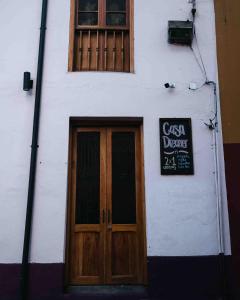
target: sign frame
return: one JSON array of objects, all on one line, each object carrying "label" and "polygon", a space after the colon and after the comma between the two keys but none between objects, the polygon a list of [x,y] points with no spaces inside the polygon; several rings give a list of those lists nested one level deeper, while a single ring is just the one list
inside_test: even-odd
[{"label": "sign frame", "polygon": [[[160,140],[160,163],[161,175],[194,175],[193,147],[192,138],[192,123],[191,118],[159,118]],[[164,137],[169,138],[174,142],[178,140],[177,144],[183,144],[184,148],[182,147],[176,147],[177,149],[170,152],[170,153],[166,154],[166,147],[164,147]],[[163,129],[163,124],[167,122],[171,125],[184,125],[184,128],[180,127],[179,126],[177,130],[175,126],[173,130],[174,133],[174,129],[177,136],[176,137],[172,131],[168,135],[164,134]],[[185,139],[180,139],[184,135]],[[181,129],[183,130],[181,133]]]}]

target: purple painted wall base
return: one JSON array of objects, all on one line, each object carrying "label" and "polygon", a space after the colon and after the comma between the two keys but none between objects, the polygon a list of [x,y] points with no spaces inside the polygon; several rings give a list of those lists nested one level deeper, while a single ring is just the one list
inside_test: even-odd
[{"label": "purple painted wall base", "polygon": [[238,299],[240,299],[240,235],[239,231],[240,227],[240,161],[239,157],[240,149],[240,143],[235,143],[233,144],[224,144],[225,167],[228,199],[229,216],[230,224],[231,240],[233,263],[234,275],[233,280],[235,292],[239,296]]},{"label": "purple painted wall base", "polygon": [[18,264],[0,264],[0,299],[3,300],[13,300],[18,299],[17,296],[19,294],[19,290],[20,270],[20,265]]},{"label": "purple painted wall base", "polygon": [[[172,299],[185,300],[189,299],[193,300],[213,300],[217,299],[221,292],[222,283],[221,278],[221,270],[219,266],[219,256],[207,256],[205,257],[148,257],[148,299]],[[98,300],[108,299],[125,300],[129,299],[134,300],[146,299],[146,297],[134,297],[130,295],[121,297],[107,297],[106,295],[91,297],[86,296],[82,297],[68,294],[64,294],[63,284],[64,282],[64,264],[32,264],[30,268],[29,300],[75,300],[80,299],[89,300],[100,299]],[[19,285],[20,265],[9,265],[0,264],[0,300],[19,300]],[[225,283],[228,299],[240,299],[240,298],[234,298],[231,294],[230,261],[231,257],[225,257],[225,272],[227,279]]]}]

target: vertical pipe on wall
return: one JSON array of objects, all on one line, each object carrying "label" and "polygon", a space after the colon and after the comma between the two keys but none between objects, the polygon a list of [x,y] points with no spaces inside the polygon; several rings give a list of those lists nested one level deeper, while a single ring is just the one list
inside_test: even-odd
[{"label": "vertical pipe on wall", "polygon": [[216,117],[216,126],[214,130],[215,157],[216,174],[217,187],[216,185],[217,191],[217,210],[218,218],[219,240],[219,265],[220,271],[219,269],[220,275],[220,290],[221,298],[222,300],[226,299],[226,277],[225,262],[224,255],[225,257],[224,237],[223,214],[222,192],[221,188],[220,163],[219,149],[220,149],[219,139],[219,135],[218,112],[219,114],[218,108],[218,104],[217,87],[215,82],[213,82],[214,88],[215,105]]},{"label": "vertical pipe on wall", "polygon": [[224,239],[223,220],[223,216],[222,199],[221,194],[222,196],[221,185],[221,178],[220,174],[221,170],[220,166],[219,147],[219,122],[218,118],[219,110],[218,104],[217,89],[217,84],[213,81],[207,81],[206,84],[208,85],[212,85],[214,90],[214,108],[215,114],[214,118],[211,122],[215,121],[213,132],[214,157],[215,171],[215,183],[216,187],[217,207],[217,221],[219,250],[219,254],[224,254]]},{"label": "vertical pipe on wall", "polygon": [[[201,65],[197,59],[197,61],[202,72],[205,77],[205,81],[204,85],[209,85],[213,87],[214,95],[214,107],[215,115],[213,119],[210,119],[210,126],[209,128],[213,130],[213,138],[214,154],[215,176],[216,195],[217,201],[216,205],[217,223],[218,246],[219,250],[219,255],[224,257],[224,240],[223,219],[222,196],[221,185],[220,169],[219,146],[218,136],[219,132],[218,127],[219,126],[218,121],[218,113],[219,115],[218,106],[218,102],[217,89],[217,85],[215,81],[209,81],[204,63],[199,49],[197,37],[195,27],[194,28],[194,34],[201,61]],[[193,23],[195,23],[195,19],[196,9],[197,5],[196,0],[190,0],[190,3],[192,3],[192,11]],[[192,50],[194,54],[193,48],[191,47]]]},{"label": "vertical pipe on wall", "polygon": [[36,172],[37,156],[38,144],[39,126],[41,99],[42,88],[43,66],[44,57],[46,25],[48,0],[42,0],[42,7],[41,24],[40,31],[39,50],[38,59],[37,74],[36,87],[35,102],[32,137],[31,154],[29,177],[28,192],[27,205],[25,227],[24,239],[20,280],[20,300],[26,300],[28,297],[29,258],[31,242],[31,234],[32,222],[33,208],[35,185]]},{"label": "vertical pipe on wall", "polygon": [[207,81],[206,84],[208,85],[212,85],[214,90],[214,94],[215,116],[211,123],[215,121],[213,132],[213,138],[215,169],[215,178],[216,192],[217,204],[216,208],[217,212],[217,226],[218,232],[219,254],[219,264],[220,286],[220,296],[221,296],[220,300],[226,299],[226,282],[225,265],[225,261],[224,257],[225,253],[224,240],[223,215],[222,197],[221,184],[221,180],[220,171],[221,173],[220,165],[219,146],[220,148],[219,141],[219,122],[218,118],[219,110],[220,105],[218,105],[217,86],[216,82],[212,81]]},{"label": "vertical pipe on wall", "polygon": [[[218,113],[219,115],[218,106],[217,85],[215,81],[209,81],[204,63],[198,46],[198,42],[195,27],[194,29],[194,35],[199,53],[200,54],[201,64],[197,61],[204,75],[206,80],[204,84],[212,86],[214,91],[214,108],[215,114],[214,118],[209,121],[212,122],[208,125],[212,126],[213,132],[214,157],[215,171],[215,181],[216,191],[217,205],[216,209],[217,213],[217,229],[218,239],[219,255],[224,256],[224,241],[223,218],[223,214],[222,201],[221,182],[220,171],[221,173],[220,167],[219,148],[218,133],[219,135],[218,125],[219,127],[218,120]],[[195,17],[197,4],[197,0],[190,0],[190,3],[192,3],[192,8],[193,24],[195,21]],[[192,51],[194,52],[193,48],[191,47]]]},{"label": "vertical pipe on wall", "polygon": [[[222,194],[221,185],[221,178],[220,174],[221,170],[220,168],[219,143],[219,130],[218,126],[219,126],[218,122],[219,106],[220,108],[217,92],[217,84],[213,81],[209,81],[203,61],[200,55],[202,66],[199,64],[201,70],[204,74],[206,80],[205,84],[213,87],[214,92],[214,96],[215,114],[214,118],[210,120],[209,128],[213,129],[213,136],[214,156],[215,174],[216,200],[217,230],[218,239],[219,257],[219,263],[220,285],[220,289],[221,299],[225,299],[226,287],[225,261],[224,257],[225,255],[224,234],[223,217],[224,219],[223,212]],[[188,2],[192,3],[192,9],[193,23],[195,22],[196,6],[197,0],[191,0]],[[194,29],[194,35],[197,43],[197,38],[195,28]]]}]

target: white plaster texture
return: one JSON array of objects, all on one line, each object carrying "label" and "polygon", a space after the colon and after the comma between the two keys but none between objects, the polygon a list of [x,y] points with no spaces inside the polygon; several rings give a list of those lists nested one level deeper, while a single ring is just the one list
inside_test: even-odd
[{"label": "white plaster texture", "polygon": [[[134,30],[135,40],[135,74],[103,72],[79,72],[71,73],[67,72],[69,34],[70,0],[50,0],[48,12],[40,126],[39,143],[32,238],[31,261],[44,263],[63,262],[65,253],[65,237],[66,223],[69,116],[144,116],[144,145],[147,234],[147,251],[149,256],[177,256],[210,255],[218,254],[215,181],[214,176],[214,152],[212,134],[204,124],[214,115],[214,98],[212,89],[206,86],[194,92],[188,89],[190,82],[196,82],[199,87],[205,80],[189,47],[174,46],[167,43],[167,22],[171,19],[185,20],[190,18],[191,5],[185,0],[173,0],[169,1],[157,0],[135,0]],[[21,262],[27,195],[31,137],[35,91],[35,85],[32,93],[22,92],[22,77],[25,70],[32,71],[32,78],[36,81],[37,58],[41,8],[41,1],[10,1],[2,0],[0,4],[0,34],[1,38],[0,57],[0,134],[1,138],[0,163],[0,263]],[[160,176],[159,117],[192,117],[192,125],[195,172],[194,176]],[[217,81],[214,11],[213,0],[197,1],[198,12],[196,19],[196,28],[200,47],[209,79]],[[224,211],[225,248],[226,254],[230,253],[229,234],[223,156],[221,147],[221,161],[222,195]],[[166,81],[176,83],[176,87],[172,92],[162,87]]]}]

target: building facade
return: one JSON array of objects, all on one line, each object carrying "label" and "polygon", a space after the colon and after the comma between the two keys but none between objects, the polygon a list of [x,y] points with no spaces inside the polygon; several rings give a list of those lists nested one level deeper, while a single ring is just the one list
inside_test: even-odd
[{"label": "building facade", "polygon": [[[214,2],[173,0],[168,3],[159,0],[95,1],[51,0],[48,4],[41,98],[38,145],[29,262],[28,292],[31,299],[74,299],[70,287],[122,285],[144,286],[148,297],[157,298],[166,295],[191,295],[216,298],[221,293],[223,273],[221,256],[229,257],[231,252],[221,119],[218,86],[218,75]],[[0,238],[0,299],[19,299],[21,269],[27,202],[32,129],[38,65],[39,30],[42,8],[41,1],[5,1],[1,2],[0,16],[2,44],[0,51],[0,130],[2,139],[0,155],[0,221],[1,225]],[[168,40],[168,20],[186,21],[194,19],[195,32],[191,46],[170,44]],[[28,93],[22,90],[23,71],[30,71],[34,87]]]}]

